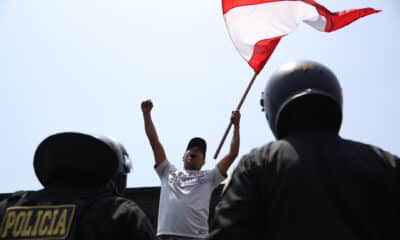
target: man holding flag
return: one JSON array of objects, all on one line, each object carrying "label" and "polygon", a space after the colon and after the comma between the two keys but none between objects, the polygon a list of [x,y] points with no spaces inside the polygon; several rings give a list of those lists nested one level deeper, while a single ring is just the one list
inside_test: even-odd
[{"label": "man holding flag", "polygon": [[173,163],[168,159],[163,146],[160,141],[155,127],[152,118],[151,112],[153,108],[153,104],[151,100],[144,100],[141,105],[144,121],[145,131],[152,149],[154,157],[154,168],[161,181],[160,201],[157,228],[157,234],[160,239],[167,240],[181,240],[193,239],[191,240],[206,239],[208,232],[208,220],[210,200],[213,191],[226,177],[228,169],[238,155],[240,142],[240,134],[239,130],[240,120],[240,111],[233,111],[231,117],[231,121],[234,127],[234,131],[232,135],[232,139],[229,151],[225,156],[221,158],[214,168],[209,170],[200,170],[205,163],[206,155],[206,142],[204,139],[197,137],[192,138],[188,144],[182,158],[184,166],[183,170],[177,169]]}]

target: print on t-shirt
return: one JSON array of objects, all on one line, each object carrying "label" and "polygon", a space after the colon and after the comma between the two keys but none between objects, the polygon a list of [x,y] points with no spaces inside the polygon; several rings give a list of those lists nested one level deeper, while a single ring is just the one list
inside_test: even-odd
[{"label": "print on t-shirt", "polygon": [[190,186],[192,186],[205,183],[206,181],[206,175],[204,172],[200,172],[196,173],[186,174],[182,172],[176,172],[171,174],[170,183],[173,184],[175,183],[176,184],[180,187],[182,188]]}]

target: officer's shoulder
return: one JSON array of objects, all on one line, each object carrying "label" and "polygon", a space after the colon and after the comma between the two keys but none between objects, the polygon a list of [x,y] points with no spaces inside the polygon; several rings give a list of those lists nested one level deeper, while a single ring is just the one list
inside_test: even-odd
[{"label": "officer's shoulder", "polygon": [[27,196],[31,191],[26,191],[20,190],[22,191],[17,191],[13,193],[9,196],[1,201],[0,202],[1,203],[5,204],[9,204],[17,202],[21,200],[22,199],[26,198]]},{"label": "officer's shoulder", "polygon": [[141,209],[137,203],[133,200],[122,196],[118,196],[119,206],[123,207],[124,208],[134,210],[136,211],[141,210]]},{"label": "officer's shoulder", "polygon": [[387,164],[388,164],[392,167],[395,168],[399,167],[400,163],[400,161],[399,157],[379,147],[373,145],[369,145],[369,146],[379,157],[381,159]]},{"label": "officer's shoulder", "polygon": [[133,200],[117,195],[112,195],[114,196],[109,196],[99,199],[92,205],[90,209],[90,213],[88,214],[88,218],[96,218],[100,215],[107,219],[109,219],[111,215],[113,219],[130,218],[134,216],[139,217],[143,215],[142,211],[138,204],[136,204]]},{"label": "officer's shoulder", "polygon": [[134,201],[123,196],[117,195],[113,195],[115,196],[110,196],[106,198],[99,202],[100,208],[106,206],[117,211],[127,212],[130,211],[141,211],[141,210],[138,204]]},{"label": "officer's shoulder", "polygon": [[17,191],[11,194],[8,198],[10,200],[19,199],[27,196],[31,191],[27,191],[21,190],[19,191]]},{"label": "officer's shoulder", "polygon": [[351,144],[354,147],[360,151],[370,152],[374,154],[382,160],[387,164],[394,168],[399,167],[400,163],[400,158],[396,155],[375,145],[371,144],[369,144],[353,140],[344,139],[344,140],[347,144]]},{"label": "officer's shoulder", "polygon": [[114,195],[105,196],[101,199],[98,202],[99,205],[114,205],[118,206],[122,204],[135,205],[136,205],[134,201],[123,196],[115,194],[116,195],[112,194]]},{"label": "officer's shoulder", "polygon": [[253,148],[250,152],[246,154],[241,158],[241,162],[249,164],[264,164],[270,162],[279,157],[281,157],[286,154],[294,153],[294,149],[293,148],[289,142],[285,140],[275,140],[277,141],[272,141],[261,146],[256,148]]}]

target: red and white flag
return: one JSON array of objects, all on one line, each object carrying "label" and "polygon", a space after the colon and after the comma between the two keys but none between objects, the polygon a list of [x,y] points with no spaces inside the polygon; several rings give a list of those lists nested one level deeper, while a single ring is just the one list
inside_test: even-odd
[{"label": "red and white flag", "polygon": [[253,69],[257,73],[261,71],[266,62],[269,58],[282,37],[295,30],[298,24],[303,22],[320,31],[329,32],[334,31],[343,27],[362,17],[378,12],[380,11],[372,8],[353,9],[335,12],[331,12],[326,8],[313,0],[222,0],[223,12],[226,25],[230,36],[237,50]]}]

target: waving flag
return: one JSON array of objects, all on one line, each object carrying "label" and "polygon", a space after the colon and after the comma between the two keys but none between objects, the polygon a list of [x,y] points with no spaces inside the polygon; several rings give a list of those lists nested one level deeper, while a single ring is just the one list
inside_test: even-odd
[{"label": "waving flag", "polygon": [[256,73],[260,72],[282,37],[295,30],[298,24],[303,22],[320,31],[327,32],[332,32],[345,26],[360,18],[380,11],[372,8],[353,9],[335,12],[331,12],[323,6],[313,0],[222,0],[224,18],[230,36],[235,46],[239,53],[248,63]]}]

